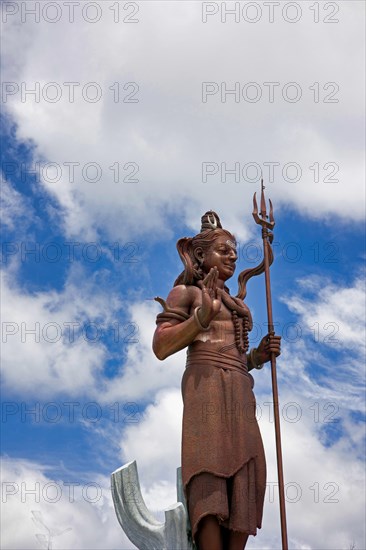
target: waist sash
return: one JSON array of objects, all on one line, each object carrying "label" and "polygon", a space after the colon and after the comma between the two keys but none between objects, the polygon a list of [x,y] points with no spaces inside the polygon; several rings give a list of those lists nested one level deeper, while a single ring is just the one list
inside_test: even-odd
[{"label": "waist sash", "polygon": [[225,369],[237,371],[246,376],[251,378],[248,372],[246,361],[235,357],[223,354],[217,351],[203,350],[189,350],[187,356],[186,369],[190,367],[199,368],[210,366]]}]

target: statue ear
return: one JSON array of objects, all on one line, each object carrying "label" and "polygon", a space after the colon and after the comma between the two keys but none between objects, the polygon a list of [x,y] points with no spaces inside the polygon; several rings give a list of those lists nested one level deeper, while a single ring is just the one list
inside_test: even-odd
[{"label": "statue ear", "polygon": [[194,256],[196,260],[197,260],[200,265],[203,263],[204,257],[204,253],[202,248],[201,247],[197,247],[194,252]]}]

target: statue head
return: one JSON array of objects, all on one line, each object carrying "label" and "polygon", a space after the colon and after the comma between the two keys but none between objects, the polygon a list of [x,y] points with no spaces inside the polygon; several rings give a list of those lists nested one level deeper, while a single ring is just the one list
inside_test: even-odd
[{"label": "statue head", "polygon": [[[211,250],[215,242],[219,239],[227,244],[235,253],[234,264],[236,260],[236,239],[230,232],[222,228],[219,216],[213,211],[208,211],[201,217],[201,231],[193,237],[185,237],[178,240],[177,245],[177,249],[184,266],[184,270],[175,281],[174,286],[181,284],[190,285],[194,285],[205,277],[204,264],[204,258]],[[234,273],[228,274],[227,279]]]}]

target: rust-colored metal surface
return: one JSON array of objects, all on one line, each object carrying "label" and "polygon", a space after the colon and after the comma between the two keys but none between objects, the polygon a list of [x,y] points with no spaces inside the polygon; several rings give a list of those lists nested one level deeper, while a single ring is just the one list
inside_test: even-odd
[{"label": "rust-colored metal surface", "polygon": [[[271,292],[269,261],[269,252],[270,244],[273,240],[273,235],[272,230],[275,224],[273,212],[273,207],[271,201],[269,200],[270,207],[269,220],[267,215],[263,179],[261,181],[261,213],[259,218],[257,203],[255,193],[253,199],[253,216],[256,223],[262,226],[262,233],[264,256],[264,266],[265,280],[266,298],[268,322],[268,334],[274,334],[274,329]],[[287,528],[285,504],[283,468],[282,453],[279,410],[277,377],[276,366],[276,357],[275,353],[271,353],[271,371],[274,413],[276,446],[278,481],[279,491],[280,513],[281,530],[282,546],[283,550],[288,550]]]},{"label": "rust-colored metal surface", "polygon": [[[258,267],[240,272],[238,277],[239,289],[237,296],[231,296],[226,281],[232,277],[236,269],[237,253],[235,237],[222,227],[220,219],[216,212],[209,211],[202,215],[200,232],[193,237],[184,237],[178,241],[177,248],[184,266],[166,300],[157,298],[164,311],[157,316],[157,327],[154,335],[153,348],[157,357],[161,360],[187,347],[187,362],[182,381],[182,394],[184,404],[182,438],[182,477],[194,540],[200,550],[228,550],[244,548],[249,535],[255,535],[261,525],[266,481],[266,465],[261,437],[255,414],[256,405],[253,391],[254,379],[248,371],[259,368],[280,354],[280,338],[271,330],[261,341],[258,348],[249,349],[249,333],[253,325],[251,314],[243,299],[246,294],[246,282],[254,275],[268,271],[273,259],[268,234],[265,238],[268,247],[264,260]],[[266,222],[265,204],[263,195],[262,214]]]}]

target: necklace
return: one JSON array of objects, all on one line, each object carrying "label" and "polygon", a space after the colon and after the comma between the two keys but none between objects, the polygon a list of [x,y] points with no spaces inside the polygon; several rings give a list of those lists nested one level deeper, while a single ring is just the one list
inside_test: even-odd
[{"label": "necklace", "polygon": [[247,316],[242,317],[240,322],[237,311],[232,309],[232,317],[234,328],[235,344],[240,354],[243,354],[247,352],[249,348],[249,338],[248,334],[249,330],[249,320]]}]

